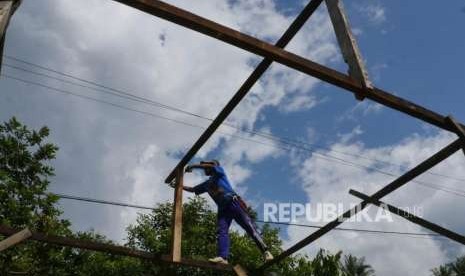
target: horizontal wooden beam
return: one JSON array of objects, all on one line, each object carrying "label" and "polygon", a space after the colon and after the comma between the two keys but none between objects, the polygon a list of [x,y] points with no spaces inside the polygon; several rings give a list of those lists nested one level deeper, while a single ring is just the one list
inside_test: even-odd
[{"label": "horizontal wooden beam", "polygon": [[[228,265],[214,264],[206,261],[187,259],[181,259],[181,261],[175,262],[171,262],[171,256],[167,255],[157,254],[152,253],[121,246],[77,239],[44,234],[39,232],[32,232],[30,238],[32,240],[62,246],[77,248],[88,250],[108,253],[118,255],[133,257],[143,259],[162,264],[169,264],[183,266],[195,267],[225,271],[233,271],[232,266]],[[18,230],[12,228],[4,225],[0,225],[0,234],[9,236],[18,232]]]},{"label": "horizontal wooden beam", "polygon": [[28,228],[26,228],[12,235],[1,241],[0,242],[0,252],[5,250],[29,238],[32,234]]},{"label": "horizontal wooden beam", "polygon": [[[266,58],[260,62],[260,63],[242,85],[205,131],[202,134],[194,144],[176,166],[166,179],[166,183],[170,183],[177,169],[183,168],[187,165],[218,128],[226,119],[234,109],[247,94],[270,66],[272,64],[273,60]],[[311,0],[296,18],[275,45],[276,47],[283,48],[287,45],[321,4],[323,0]]]},{"label": "horizontal wooden beam", "polygon": [[[263,57],[267,58],[314,77],[344,89],[355,94],[363,94],[367,91],[360,83],[347,75],[294,54],[272,45],[266,42],[214,22],[184,10],[157,0],[112,0],[127,5],[147,13],[164,19],[222,41]],[[366,94],[366,97],[376,102],[414,117],[449,131],[453,131],[450,125],[445,122],[445,116],[442,115],[375,87]],[[166,183],[170,183],[175,176],[174,170],[166,180]]]},{"label": "horizontal wooden beam", "polygon": [[[453,154],[461,148],[460,138],[447,146],[398,178],[372,195],[371,198],[378,200],[396,190],[441,162]],[[347,211],[334,220],[322,227],[280,254],[273,260],[265,263],[260,269],[262,271],[274,264],[279,262],[311,243],[335,228],[351,217],[364,209],[368,205],[368,201],[363,201],[353,208]]]},{"label": "horizontal wooden beam", "polygon": [[385,203],[381,201],[374,199],[371,197],[360,192],[350,189],[349,193],[365,201],[387,210],[394,214],[398,215],[414,223],[424,227],[432,231],[441,235],[449,238],[464,245],[465,245],[465,236],[459,234],[433,223],[426,220],[408,212],[391,205]]}]

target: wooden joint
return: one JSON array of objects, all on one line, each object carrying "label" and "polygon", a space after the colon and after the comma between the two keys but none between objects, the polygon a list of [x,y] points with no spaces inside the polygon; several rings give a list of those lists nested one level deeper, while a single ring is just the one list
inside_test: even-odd
[{"label": "wooden joint", "polygon": [[465,130],[458,121],[456,121],[454,117],[452,115],[448,115],[445,119],[447,124],[449,125],[458,136],[460,138],[462,145],[462,150],[465,155]]},{"label": "wooden joint", "polygon": [[32,236],[32,235],[31,231],[27,228],[23,229],[25,230],[20,231],[1,241],[0,242],[0,252],[5,250],[27,239]]}]

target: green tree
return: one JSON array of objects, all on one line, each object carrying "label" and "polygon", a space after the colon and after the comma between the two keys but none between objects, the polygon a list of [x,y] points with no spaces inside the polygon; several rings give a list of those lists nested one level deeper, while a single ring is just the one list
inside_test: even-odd
[{"label": "green tree", "polygon": [[344,255],[344,260],[341,266],[343,276],[370,276],[374,275],[374,271],[371,266],[365,263],[365,259],[362,257],[363,258],[358,258],[350,254],[345,256]]},{"label": "green tree", "polygon": [[[72,233],[69,222],[58,218],[62,213],[56,204],[59,198],[47,192],[50,179],[55,173],[49,162],[55,158],[58,147],[45,141],[49,134],[49,130],[46,126],[36,130],[30,130],[14,117],[7,122],[0,124],[0,224],[19,229],[27,227],[33,231],[38,231],[53,235],[66,236],[84,240],[111,243],[103,236],[92,232]],[[141,266],[139,260],[132,258],[116,256],[109,254],[56,246],[35,242],[25,242],[20,245],[12,247],[0,254],[0,275],[7,275],[15,272],[30,275],[53,275],[76,276],[93,275],[98,276],[111,275],[115,276],[136,275]]]},{"label": "green tree", "polygon": [[[53,235],[66,236],[78,239],[108,243],[113,243],[101,235],[92,231],[73,233],[70,229],[70,223],[66,220],[58,219],[62,212],[57,206],[58,198],[47,192],[50,179],[53,175],[53,169],[49,162],[55,158],[58,149],[55,145],[46,142],[49,132],[47,126],[37,130],[30,130],[13,118],[7,122],[0,124],[0,223],[19,229],[27,227],[34,231],[38,231]],[[224,275],[217,272],[194,268],[155,264],[152,262],[100,252],[95,252],[28,241],[0,253],[0,275],[9,275],[12,271],[34,276],[50,275],[71,276],[100,276],[109,275],[116,276],[169,275]],[[206,200],[200,197],[195,197],[184,204],[183,238],[182,243],[183,256],[203,260],[216,254],[216,213],[209,208]],[[159,254],[166,254],[170,251],[172,203],[159,204],[150,214],[140,214],[135,224],[128,227],[128,241],[127,246]],[[341,252],[334,255],[324,250],[320,250],[314,259],[310,260],[307,256],[298,255],[290,257],[269,269],[272,275],[298,276],[302,275],[315,276],[342,276],[341,263]],[[246,235],[232,230],[231,235],[231,262],[240,264],[248,268],[255,268],[263,264],[262,256],[251,239]],[[273,254],[278,255],[281,251],[282,243],[277,229],[265,224],[260,230],[264,239]]]},{"label": "green tree", "polygon": [[[30,130],[14,117],[7,122],[0,125],[0,223],[9,226],[20,229],[28,227],[32,230],[59,235],[70,235],[69,222],[58,218],[61,212],[55,205],[58,199],[46,191],[49,184],[49,177],[53,176],[53,169],[48,162],[55,158],[58,148],[54,145],[44,141],[49,134],[49,130],[46,126],[38,130]],[[13,270],[26,271],[31,275],[35,273],[42,274],[60,272],[62,269],[52,270],[58,267],[50,264],[61,262],[65,267],[64,261],[61,257],[59,248],[45,244],[29,243],[25,246],[15,247],[0,255],[0,267],[5,271]]]},{"label": "green tree", "polygon": [[441,266],[432,270],[434,276],[461,276],[465,275],[465,256],[463,256],[458,258],[454,261],[447,264]]},{"label": "green tree", "polygon": [[[197,196],[183,204],[183,229],[182,252],[183,256],[194,259],[205,260],[209,257],[216,255],[216,213],[209,208],[205,199]],[[128,246],[151,252],[169,252],[172,205],[172,203],[159,204],[150,214],[140,214],[135,224],[128,227]],[[341,252],[334,255],[321,249],[312,261],[308,257],[299,255],[288,258],[279,264],[269,269],[279,275],[337,276],[342,275],[340,262]],[[231,251],[230,262],[234,264],[238,263],[247,268],[256,268],[263,264],[263,258],[253,242],[246,234],[241,234],[236,231],[231,231]],[[199,269],[175,267],[163,267],[146,264],[145,268],[147,272],[157,275],[218,275],[213,271],[208,272]],[[265,242],[273,253],[277,255],[281,252],[282,243],[277,229],[265,224],[260,230]]]}]

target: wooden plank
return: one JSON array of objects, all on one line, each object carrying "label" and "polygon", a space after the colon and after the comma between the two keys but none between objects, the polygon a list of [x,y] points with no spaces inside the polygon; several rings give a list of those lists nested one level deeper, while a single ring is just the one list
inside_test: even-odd
[{"label": "wooden plank", "polygon": [[[225,42],[250,52],[264,57],[344,89],[355,94],[363,94],[366,90],[361,84],[350,77],[337,71],[281,49],[268,43],[201,17],[194,14],[157,0],[112,0],[121,3],[130,6],[152,15],[162,18],[190,29]],[[449,131],[453,131],[450,125],[445,123],[445,116],[442,115],[375,87],[371,91],[364,96],[376,102],[409,115]],[[185,166],[192,157],[186,155],[178,165],[177,168],[181,165]],[[174,169],[164,182],[169,183],[175,178]]]},{"label": "wooden plank", "polygon": [[174,192],[174,202],[172,220],[172,236],[171,253],[171,257],[173,262],[177,262],[181,261],[181,254],[182,232],[182,207],[183,185],[183,181],[184,169],[178,169],[177,171],[175,191]]},{"label": "wooden plank", "polygon": [[[56,245],[76,248],[107,253],[118,255],[126,256],[149,260],[155,263],[176,265],[212,269],[226,271],[233,271],[233,267],[229,265],[213,264],[207,261],[187,259],[182,259],[178,262],[171,262],[171,256],[159,254],[156,254],[116,245],[83,240],[44,234],[39,232],[32,232],[30,239],[37,241]],[[0,225],[0,235],[12,235],[18,232],[18,230],[12,228],[4,225]]]},{"label": "wooden plank", "polygon": [[[342,55],[349,68],[349,75],[359,82],[366,90],[367,93],[373,87],[368,77],[368,73],[365,67],[363,59],[354,36],[351,31],[350,24],[341,0],[326,0],[326,4],[328,11]],[[365,98],[364,94],[357,93],[355,97],[359,100],[363,100]]]},{"label": "wooden plank", "polygon": [[31,231],[27,228],[24,229],[20,231],[1,241],[0,242],[0,252],[5,250],[27,239],[32,235]]},{"label": "wooden plank", "polygon": [[[371,197],[378,200],[403,186],[407,183],[420,175],[438,164],[453,154],[461,148],[461,144],[460,140],[456,140],[432,156],[421,163],[398,178],[375,193]],[[364,209],[368,205],[368,201],[364,201],[341,215],[337,218],[311,234],[280,254],[271,261],[267,262],[258,269],[263,271],[270,266],[279,262],[311,243],[338,226],[351,217]]]},{"label": "wooden plank", "polygon": [[387,210],[394,214],[398,215],[414,223],[424,227],[434,232],[449,238],[464,245],[465,245],[465,236],[459,234],[426,220],[408,212],[391,205],[382,202],[362,193],[351,189],[349,193],[363,200],[382,208]]},{"label": "wooden plank", "polygon": [[[202,134],[177,165],[172,171],[166,180],[166,183],[170,183],[174,177],[176,170],[187,165],[200,149],[208,140],[234,109],[248,93],[255,84],[270,66],[272,64],[273,60],[266,58],[261,61],[261,62],[255,69],[238,90],[205,131]],[[321,4],[323,0],[311,0],[296,18],[275,45],[280,48],[284,48],[292,39],[308,20]]]},{"label": "wooden plank", "polygon": [[8,26],[9,20],[11,16],[13,9],[13,2],[12,0],[10,1],[0,1],[0,34],[3,38],[5,34]]},{"label": "wooden plank", "polygon": [[164,255],[162,258],[166,263],[170,263],[174,265],[185,266],[202,268],[206,269],[210,269],[222,271],[227,271],[232,272],[234,271],[232,266],[230,265],[226,265],[222,264],[212,263],[208,261],[199,260],[195,260],[182,258],[181,261],[177,262],[172,262],[171,257],[171,256]]},{"label": "wooden plank", "polygon": [[240,265],[238,264],[234,266],[233,269],[237,276],[247,276],[247,271]]},{"label": "wooden plank", "polygon": [[0,72],[1,72],[3,56],[3,48],[4,48],[6,32],[10,18],[12,14],[13,6],[13,1],[0,1]]},{"label": "wooden plank", "polygon": [[457,135],[458,135],[462,142],[462,148],[464,155],[465,153],[465,130],[455,119],[455,118],[450,115],[446,117],[447,122],[454,128]]}]

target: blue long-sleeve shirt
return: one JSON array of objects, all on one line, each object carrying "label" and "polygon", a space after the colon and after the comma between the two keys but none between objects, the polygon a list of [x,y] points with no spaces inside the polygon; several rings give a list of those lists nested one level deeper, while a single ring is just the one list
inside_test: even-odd
[{"label": "blue long-sleeve shirt", "polygon": [[217,205],[219,209],[222,209],[229,204],[232,200],[234,195],[236,195],[228,179],[224,170],[221,166],[214,166],[212,169],[212,174],[208,180],[194,187],[194,192],[198,195],[203,193],[208,192]]}]

